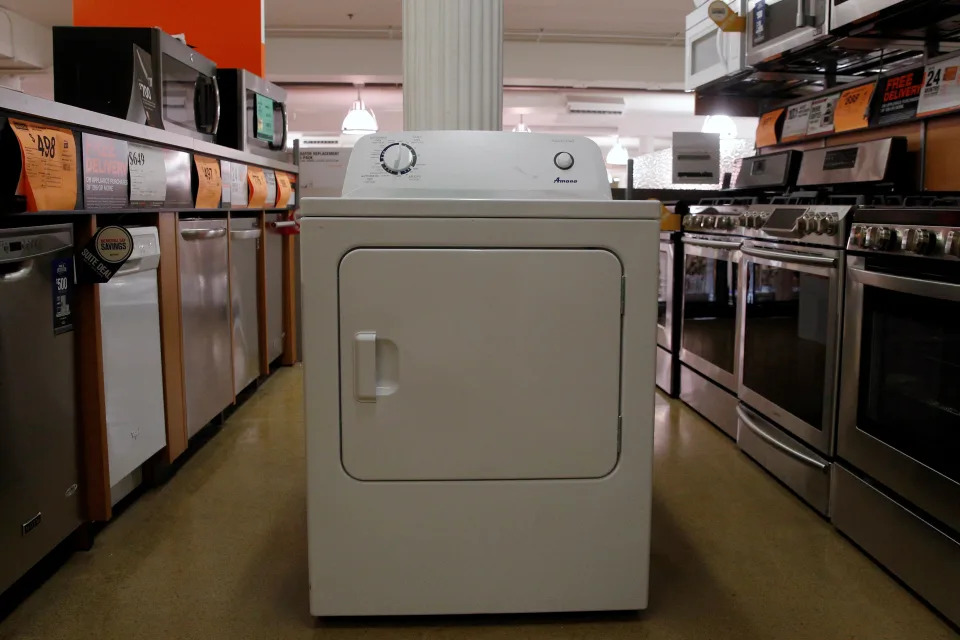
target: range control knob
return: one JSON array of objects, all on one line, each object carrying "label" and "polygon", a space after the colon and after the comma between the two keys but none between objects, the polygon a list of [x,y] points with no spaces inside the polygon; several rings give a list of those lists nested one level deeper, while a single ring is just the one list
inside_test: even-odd
[{"label": "range control knob", "polygon": [[918,255],[929,255],[935,252],[938,246],[938,239],[936,234],[926,229],[914,229],[909,232],[907,239],[907,250]]},{"label": "range control knob", "polygon": [[804,213],[802,217],[798,218],[795,224],[795,230],[800,235],[805,235],[814,232],[816,225],[816,223],[810,213]]},{"label": "range control knob", "polygon": [[817,226],[816,230],[818,234],[831,235],[829,236],[836,235],[839,225],[838,218],[834,215],[830,214],[831,215],[822,215],[817,220]]},{"label": "range control knob", "polygon": [[854,225],[851,230],[851,234],[850,243],[851,247],[860,248],[866,248],[866,227],[859,225]]},{"label": "range control knob", "polygon": [[402,175],[411,171],[416,164],[417,160],[417,155],[414,149],[409,145],[402,143],[392,143],[384,148],[380,155],[380,160],[382,168],[388,173],[395,175]]},{"label": "range control knob", "polygon": [[898,249],[898,245],[900,238],[897,230],[886,227],[870,227],[867,231],[867,238],[866,242],[868,248],[880,251],[894,251]]},{"label": "range control knob", "polygon": [[947,236],[945,246],[945,252],[952,257],[960,258],[960,231],[950,231]]}]

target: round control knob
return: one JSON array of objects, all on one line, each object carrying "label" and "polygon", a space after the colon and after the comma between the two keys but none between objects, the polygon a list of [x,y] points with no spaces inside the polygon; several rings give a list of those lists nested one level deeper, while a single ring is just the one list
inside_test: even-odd
[{"label": "round control knob", "polygon": [[839,225],[838,220],[835,216],[829,215],[825,215],[817,218],[817,226],[816,230],[818,234],[829,235],[836,235]]},{"label": "round control knob", "polygon": [[732,230],[735,226],[735,218],[731,216],[723,216],[718,219],[717,229]]},{"label": "round control knob", "polygon": [[866,228],[860,225],[854,225],[851,231],[851,241],[850,239],[851,246],[862,249],[866,247]]},{"label": "round control knob", "polygon": [[380,155],[381,166],[385,171],[394,175],[402,175],[411,171],[416,164],[417,158],[415,150],[410,146],[404,143],[393,143],[384,148]]},{"label": "round control knob", "polygon": [[920,255],[929,255],[935,251],[938,245],[938,239],[935,233],[925,229],[914,229],[909,232],[907,240],[907,249],[911,252]]},{"label": "round control knob", "polygon": [[894,229],[883,227],[870,227],[867,232],[867,236],[866,243],[868,248],[881,251],[891,251],[897,249],[896,245],[899,240],[899,233]]},{"label": "round control knob", "polygon": [[567,152],[560,152],[555,155],[554,159],[554,163],[557,168],[564,171],[571,169],[574,165],[575,161],[571,153]]},{"label": "round control knob", "polygon": [[946,237],[945,252],[952,257],[960,258],[960,232],[956,231],[950,231]]},{"label": "round control knob", "polygon": [[801,235],[805,235],[814,231],[816,224],[814,220],[809,214],[805,213],[802,217],[798,218],[795,224],[796,232]]}]

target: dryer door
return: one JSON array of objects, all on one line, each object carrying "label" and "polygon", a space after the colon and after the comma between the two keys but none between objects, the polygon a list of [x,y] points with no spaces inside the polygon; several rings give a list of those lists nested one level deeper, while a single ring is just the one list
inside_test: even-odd
[{"label": "dryer door", "polygon": [[356,249],[341,261],[339,278],[341,361],[341,456],[345,472],[360,480],[466,480],[598,478],[611,472],[618,460],[621,356],[621,262],[606,250],[496,249],[458,249]]}]

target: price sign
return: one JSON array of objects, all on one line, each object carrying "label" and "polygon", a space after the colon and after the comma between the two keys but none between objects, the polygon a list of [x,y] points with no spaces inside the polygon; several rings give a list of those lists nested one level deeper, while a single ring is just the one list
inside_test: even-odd
[{"label": "price sign", "polygon": [[254,209],[261,209],[265,207],[267,192],[267,182],[262,168],[256,167],[248,167],[247,177],[248,175],[249,190],[248,207]]},{"label": "price sign", "polygon": [[778,141],[776,129],[780,118],[786,110],[782,108],[764,114],[760,119],[757,130],[756,139],[756,147],[763,147],[776,145]]},{"label": "price sign", "polygon": [[752,11],[752,44],[755,46],[765,42],[767,38],[766,29],[766,4],[765,0],[759,0]]},{"label": "price sign", "polygon": [[246,208],[248,204],[248,188],[247,165],[236,162],[232,162],[230,175],[231,185],[231,204],[233,208]]},{"label": "price sign", "polygon": [[173,208],[172,210],[191,208],[195,202],[192,196],[191,164],[190,153],[166,148],[163,153],[166,173],[166,197],[165,206]]},{"label": "price sign", "polygon": [[232,200],[232,162],[225,160],[220,160],[220,167],[222,183],[222,192],[221,203],[223,208],[231,208]]},{"label": "price sign", "polygon": [[219,163],[217,159],[203,156],[195,155],[194,159],[198,177],[195,207],[199,209],[204,208],[215,209],[220,207],[222,193],[222,183]]},{"label": "price sign", "polygon": [[871,125],[879,126],[908,121],[917,116],[920,97],[923,87],[925,75],[923,68],[890,77],[884,78],[880,81],[878,90],[880,103]]},{"label": "price sign", "polygon": [[837,104],[835,119],[835,129],[837,133],[865,128],[869,126],[870,109],[876,86],[875,83],[848,89],[841,94]]},{"label": "price sign", "polygon": [[918,115],[925,116],[949,112],[960,109],[960,60],[954,58],[945,62],[929,65],[925,70],[923,87],[918,106]]},{"label": "price sign", "polygon": [[811,103],[807,102],[789,107],[787,111],[787,116],[782,133],[781,142],[789,142],[800,139],[806,136],[811,108]]},{"label": "price sign", "polygon": [[276,171],[276,178],[278,190],[276,202],[276,208],[284,208],[288,205],[292,191],[292,187],[289,174],[284,172]]},{"label": "price sign", "polygon": [[78,187],[77,180],[77,157],[73,132],[68,129],[48,126],[11,118],[9,122],[18,140],[21,150],[22,168],[16,194],[26,196],[28,211],[63,210],[74,210],[76,205]]},{"label": "price sign", "polygon": [[167,192],[166,167],[163,150],[151,147],[131,143],[128,147],[128,166],[130,185],[130,201],[132,206],[138,206],[154,208],[162,207],[165,201]]},{"label": "price sign", "polygon": [[83,180],[84,204],[86,209],[123,209],[129,207],[128,194],[128,146],[126,141],[83,133],[82,137],[83,155]]},{"label": "price sign", "polygon": [[73,323],[72,310],[74,294],[74,263],[72,258],[54,259],[51,266],[52,278],[53,312],[53,326],[55,335],[68,332],[73,330]]},{"label": "price sign", "polygon": [[101,228],[81,251],[79,261],[82,268],[81,281],[89,283],[105,283],[109,281],[132,255],[134,245],[131,234],[126,228],[118,226],[109,226]]},{"label": "price sign", "polygon": [[838,93],[833,95],[823,97],[812,101],[808,120],[807,135],[815,135],[833,133],[834,129],[834,120],[836,105],[839,97]]},{"label": "price sign", "polygon": [[266,180],[267,190],[265,200],[265,206],[268,208],[274,208],[277,198],[277,184],[276,175],[274,171],[270,169],[264,169],[264,173]]}]

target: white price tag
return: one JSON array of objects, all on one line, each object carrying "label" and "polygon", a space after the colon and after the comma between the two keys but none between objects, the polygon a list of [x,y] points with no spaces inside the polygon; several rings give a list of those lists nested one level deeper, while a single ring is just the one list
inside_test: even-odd
[{"label": "white price tag", "polygon": [[960,109],[960,59],[954,58],[953,59],[928,66],[924,74],[924,80],[917,113],[922,116],[951,111]]},{"label": "white price tag", "polygon": [[163,150],[157,148],[129,143],[128,148],[128,156],[130,201],[132,205],[163,206],[166,198],[167,185],[165,160]]},{"label": "white price tag", "polygon": [[222,182],[221,187],[221,201],[222,205],[228,208],[231,206],[232,198],[232,183],[231,179],[232,173],[232,162],[222,159],[220,161]]},{"label": "white price tag", "polygon": [[230,189],[232,208],[247,208],[248,202],[247,165],[236,162],[232,162],[230,167],[229,180],[231,184]]},{"label": "white price tag", "polygon": [[807,135],[811,106],[810,102],[800,104],[791,106],[788,110],[781,137],[781,142],[787,142],[802,138]]},{"label": "white price tag", "polygon": [[300,151],[300,172],[299,176],[301,196],[330,196],[337,197],[341,196],[348,163],[352,148],[329,148],[327,149],[312,149]]},{"label": "white price tag", "polygon": [[807,135],[813,135],[830,133],[834,133],[835,112],[839,94],[816,99],[810,103],[810,111],[808,119]]}]

